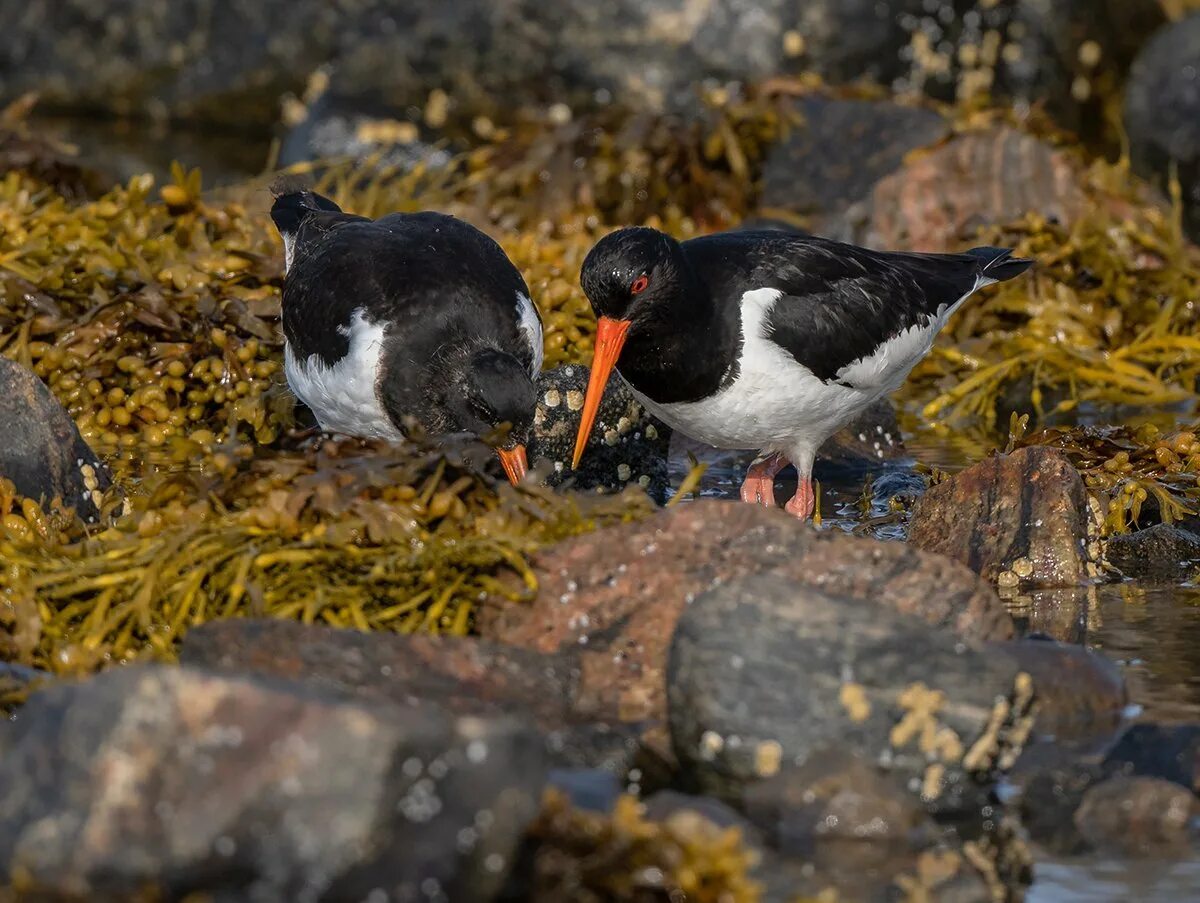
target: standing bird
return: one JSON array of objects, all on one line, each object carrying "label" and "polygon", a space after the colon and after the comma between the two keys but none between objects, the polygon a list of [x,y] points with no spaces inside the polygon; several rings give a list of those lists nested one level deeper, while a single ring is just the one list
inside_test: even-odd
[{"label": "standing bird", "polygon": [[312,409],[322,430],[351,436],[402,441],[414,427],[432,437],[465,431],[493,445],[509,480],[517,484],[527,471],[526,446],[536,406],[535,378],[543,361],[543,327],[522,276],[495,242],[469,224],[439,213],[392,214],[375,220],[342,212],[335,203],[310,191],[279,186],[271,214],[285,247],[285,283],[282,300],[286,378],[294,394]]},{"label": "standing bird", "polygon": [[751,467],[741,488],[742,500],[774,507],[774,476],[790,462],[798,471],[798,489],[785,510],[801,519],[811,516],[814,506],[811,472],[815,454],[822,443],[879,397],[898,389],[953,312],[978,288],[1018,276],[1033,263],[1000,248],[979,248],[960,254],[883,253],[819,238],[777,231],[726,232],[680,242],[652,228],[624,228],[605,237],[587,254],[580,282],[598,318],[595,352],[573,459],[577,466],[613,366],[649,410],[681,433],[718,448],[760,450],[760,460]]}]

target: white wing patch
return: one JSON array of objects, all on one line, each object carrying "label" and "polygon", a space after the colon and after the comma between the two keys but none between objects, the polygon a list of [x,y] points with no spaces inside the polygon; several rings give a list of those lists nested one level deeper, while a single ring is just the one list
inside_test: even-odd
[{"label": "white wing patch", "polygon": [[531,348],[533,362],[530,374],[535,380],[542,368],[544,357],[544,342],[542,325],[535,307],[530,298],[523,293],[517,291],[517,303],[518,327],[524,334]]},{"label": "white wing patch", "polygon": [[964,301],[981,288],[996,282],[994,278],[982,276],[977,278],[975,286],[951,305],[941,305],[925,325],[912,325],[883,342],[871,353],[841,368],[836,375],[836,380],[860,389],[889,393],[899,388],[914,366],[930,351],[935,338],[950,317]]},{"label": "white wing patch", "polygon": [[403,437],[380,403],[377,392],[378,372],[385,329],[381,324],[370,323],[365,318],[361,308],[353,312],[349,327],[339,327],[338,331],[349,337],[349,351],[332,366],[327,366],[316,353],[305,360],[295,357],[290,346],[285,346],[285,374],[289,385],[295,395],[312,409],[321,428],[328,432],[351,436],[402,441]]}]

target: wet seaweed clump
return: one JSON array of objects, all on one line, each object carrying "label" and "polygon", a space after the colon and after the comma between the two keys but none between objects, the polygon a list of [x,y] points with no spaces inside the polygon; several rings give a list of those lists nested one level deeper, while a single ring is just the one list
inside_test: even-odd
[{"label": "wet seaweed clump", "polygon": [[581,903],[694,901],[698,903],[756,903],[761,897],[761,886],[750,877],[759,855],[746,847],[739,828],[720,828],[697,813],[682,810],[659,822],[647,821],[636,798],[621,795],[609,815],[572,809],[562,794],[548,792],[540,816],[529,831],[535,845],[531,899],[545,901],[573,900]]},{"label": "wet seaweed clump", "polygon": [[1195,399],[1200,357],[1200,252],[1183,237],[1177,196],[1173,206],[1156,202],[1123,164],[1094,163],[1084,179],[1090,210],[1068,227],[1036,215],[980,233],[979,242],[1016,248],[1017,254],[1037,259],[1031,277],[994,287],[959,310],[929,356],[916,367],[902,395],[925,422],[979,425],[992,435],[1007,422],[1008,410],[1034,414],[1034,420],[1121,405],[1159,407]]},{"label": "wet seaweed clump", "polygon": [[1101,501],[1102,533],[1109,536],[1161,522],[1169,524],[1193,518],[1200,512],[1200,425],[1178,431],[1166,432],[1150,422],[1139,427],[1116,426],[1100,427],[1051,428],[1026,436],[1019,427],[1010,442],[1010,448],[1044,444],[1062,450],[1080,472],[1090,493]]}]

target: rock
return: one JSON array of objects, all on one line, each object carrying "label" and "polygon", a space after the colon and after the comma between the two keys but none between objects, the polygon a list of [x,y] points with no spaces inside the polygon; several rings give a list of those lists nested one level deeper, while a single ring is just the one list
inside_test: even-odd
[{"label": "rock", "polygon": [[1181,578],[1194,571],[1200,559],[1200,535],[1173,525],[1160,523],[1128,534],[1116,534],[1108,538],[1105,554],[1107,562],[1121,571],[1126,577],[1178,582]]},{"label": "rock", "polygon": [[775,848],[790,856],[811,857],[817,842],[832,840],[862,841],[916,848],[928,846],[936,834],[929,818],[916,797],[891,774],[839,749],[830,749],[816,754],[799,767],[786,767],[777,774],[749,785],[742,794],[742,806],[753,823],[763,830]]},{"label": "rock", "polygon": [[924,550],[946,555],[1004,588],[1072,586],[1088,581],[1086,494],[1081,477],[1063,453],[1046,447],[1027,447],[1010,454],[991,457],[931,487],[913,508],[909,530],[909,543]]},{"label": "rock", "polygon": [[633,730],[621,724],[617,712],[594,707],[595,698],[580,699],[580,666],[573,653],[547,655],[472,638],[367,633],[275,620],[232,619],[212,621],[188,632],[181,653],[181,663],[226,673],[255,675],[300,680],[322,691],[349,695],[368,704],[381,703],[403,706],[433,703],[457,715],[493,716],[517,713],[535,723],[547,737],[547,759],[562,768],[603,768],[623,778],[637,748]]},{"label": "rock", "polygon": [[727,804],[715,798],[692,795],[669,789],[659,791],[645,799],[643,803],[645,818],[650,821],[666,821],[678,812],[694,812],[720,828],[737,827],[745,838],[752,846],[762,846],[764,840],[758,829],[739,812]]},{"label": "rock", "polygon": [[457,717],[435,710],[359,704],[294,683],[237,679],[188,668],[132,667],[110,671],[80,685],[61,685],[35,695],[0,739],[0,861],[6,881],[18,877],[33,898],[130,899],[146,894],[179,900],[193,893],[262,901],[363,900],[378,887],[390,898],[492,899],[511,868],[521,833],[535,814],[544,777],[539,737],[511,719]]},{"label": "rock", "polygon": [[891,400],[885,397],[874,402],[857,417],[827,440],[818,453],[819,460],[850,466],[870,467],[877,466],[882,462],[890,462],[904,459],[908,456],[898,422],[895,407]]},{"label": "rock", "polygon": [[1186,228],[1193,240],[1200,241],[1200,11],[1162,29],[1143,48],[1132,66],[1124,100],[1124,123],[1134,164],[1139,171],[1166,180],[1175,165],[1182,186]]},{"label": "rock", "polygon": [[763,165],[763,185],[759,203],[762,210],[814,217],[814,229],[821,234],[825,217],[842,211],[850,204],[868,196],[880,180],[901,167],[909,151],[934,144],[950,134],[950,125],[937,111],[888,101],[841,100],[812,95],[795,101],[794,108],[803,122],[770,150]]},{"label": "rock", "polygon": [[0,97],[38,89],[56,109],[205,121],[244,129],[273,121],[281,94],[302,91],[307,75],[329,66],[329,94],[337,106],[366,100],[393,113],[417,107],[426,121],[467,120],[476,114],[510,120],[521,107],[558,107],[563,113],[619,102],[632,110],[675,111],[700,109],[696,86],[811,72],[832,83],[863,79],[945,95],[985,92],[1047,103],[1069,125],[1094,123],[1106,87],[1120,78],[1140,40],[1165,19],[1155,0],[1108,0],[1101,15],[1089,0],[980,2],[969,0],[805,0],[715,0],[681,5],[677,0],[622,0],[614,7],[574,0],[551,4],[523,1],[458,0],[433,7],[415,0],[212,2],[200,6],[111,0],[79,5],[37,0],[6,11],[6,40],[0,50]]},{"label": "rock", "polygon": [[632,482],[642,486],[660,503],[664,501],[668,487],[667,460],[671,429],[646,412],[619,377],[614,376],[606,387],[592,432],[578,470],[571,471],[571,462],[590,370],[582,365],[566,365],[542,372],[538,379],[538,400],[529,452],[531,463],[545,457],[552,467],[546,482],[553,486],[566,485],[579,489],[619,489]]},{"label": "rock", "polygon": [[1115,777],[1097,784],[1087,790],[1073,819],[1081,835],[1091,847],[1101,851],[1123,855],[1162,855],[1169,852],[1181,853],[1187,851],[1192,838],[1191,821],[1200,810],[1193,792],[1173,782],[1147,777]]},{"label": "rock", "polygon": [[1174,782],[1194,792],[1200,791],[1200,725],[1160,725],[1144,723],[1130,726],[1109,751],[1103,762],[1103,768],[1107,774],[1118,776],[1148,776]]},{"label": "rock", "polygon": [[837,531],[817,532],[780,512],[737,502],[702,500],[673,507],[649,519],[601,530],[559,543],[532,556],[539,589],[534,600],[513,605],[498,596],[481,605],[478,624],[483,637],[548,653],[570,648],[581,650],[581,696],[595,696],[594,710],[618,709],[625,721],[647,721],[649,739],[663,752],[668,748],[660,728],[666,718],[665,667],[672,630],[691,599],[710,587],[750,574],[775,571],[799,586],[820,586],[830,593],[872,600],[974,639],[1005,639],[1011,636],[1011,620],[991,588],[960,566],[902,544],[852,537]]},{"label": "rock", "polygon": [[1075,855],[1086,851],[1086,845],[1074,822],[1074,815],[1088,788],[1105,777],[1100,762],[1102,755],[1093,749],[1043,740],[1029,743],[1006,777],[1001,798],[1008,809],[1016,813],[1030,839],[1045,849],[1065,855]]},{"label": "rock", "polygon": [[8,358],[0,357],[0,423],[4,424],[5,440],[0,446],[0,476],[12,481],[18,493],[47,505],[54,499],[60,499],[65,506],[73,508],[89,523],[95,523],[100,514],[101,493],[112,484],[108,469],[88,447],[71,418],[43,382],[31,372]]},{"label": "rock", "polygon": [[681,616],[672,641],[667,679],[672,746],[686,778],[704,793],[737,800],[748,785],[791,767],[801,768],[832,751],[879,763],[934,811],[963,813],[985,804],[989,781],[1012,765],[1032,727],[1033,683],[1010,658],[989,654],[947,630],[932,629],[924,620],[897,612],[871,597],[839,594],[835,581],[805,586],[776,572],[725,583],[698,596]]},{"label": "rock", "polygon": [[1035,732],[1040,736],[1066,742],[1114,736],[1124,720],[1128,697],[1122,673],[1115,663],[1096,651],[1083,646],[1036,639],[1024,639],[989,645],[996,652],[1013,658],[1022,670],[1032,677],[1038,692]]},{"label": "rock", "polygon": [[965,133],[940,146],[915,154],[905,165],[879,180],[864,199],[849,206],[843,214],[826,222],[825,231],[831,237],[870,247],[953,252],[974,239],[980,227],[1012,222],[1031,212],[1068,224],[1086,211],[1078,166],[1067,154],[1028,134],[1005,126]]}]

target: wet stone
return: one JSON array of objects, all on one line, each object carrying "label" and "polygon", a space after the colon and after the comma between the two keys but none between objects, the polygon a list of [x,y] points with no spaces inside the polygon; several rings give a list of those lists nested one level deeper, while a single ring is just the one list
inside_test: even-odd
[{"label": "wet stone", "polygon": [[667,755],[665,667],[671,636],[682,613],[705,590],[749,574],[779,573],[796,588],[816,587],[841,596],[870,600],[881,609],[905,612],[973,639],[1008,639],[1012,634],[1011,620],[994,591],[964,567],[905,545],[849,536],[839,531],[816,531],[781,512],[736,502],[702,500],[676,506],[646,520],[600,530],[544,549],[531,558],[539,588],[533,601],[512,604],[498,594],[481,605],[478,624],[484,638],[548,653],[577,648],[581,668],[580,701],[594,711],[620,711],[624,720],[643,722],[647,741]]},{"label": "wet stone", "polygon": [[1032,729],[1033,681],[1009,658],[990,654],[969,641],[868,599],[841,594],[831,587],[801,586],[779,574],[763,574],[719,585],[699,596],[682,614],[672,642],[667,679],[671,739],[685,776],[704,792],[736,801],[750,784],[794,767],[802,768],[835,750],[877,764],[934,812],[970,812],[985,804],[990,781],[1011,766]]},{"label": "wet stone", "polygon": [[1200,811],[1195,794],[1190,790],[1170,781],[1149,777],[1114,777],[1096,784],[1086,791],[1074,816],[1075,826],[1088,845],[1098,851],[1123,855],[1161,855],[1185,853],[1196,836],[1193,820]]},{"label": "wet stone", "polygon": [[1160,523],[1128,534],[1117,534],[1108,538],[1105,553],[1106,560],[1127,577],[1166,581],[1177,581],[1200,569],[1200,534],[1172,525]]},{"label": "wet stone", "polygon": [[364,702],[409,706],[432,703],[458,715],[495,716],[515,713],[530,720],[544,733],[547,760],[563,768],[597,768],[622,778],[637,752],[634,728],[621,724],[616,711],[581,705],[581,671],[574,649],[550,655],[473,638],[358,632],[276,620],[229,619],[210,622],[187,633],[181,653],[181,662],[226,673],[277,677],[301,681],[319,690],[346,694]]},{"label": "wet stone", "polygon": [[828,466],[871,468],[880,464],[906,459],[908,455],[897,418],[895,405],[885,396],[876,401],[823,444],[818,453],[818,460]]},{"label": "wet stone", "polygon": [[667,459],[671,429],[647,413],[618,375],[614,374],[606,387],[592,432],[578,470],[570,469],[590,369],[582,365],[565,365],[540,373],[538,380],[538,404],[535,413],[533,436],[528,449],[531,465],[544,458],[551,467],[545,481],[548,485],[587,489],[619,490],[630,484],[642,485],[659,503],[665,501],[668,486]]},{"label": "wet stone", "polygon": [[1176,783],[1194,792],[1200,791],[1200,725],[1174,725],[1134,724],[1126,730],[1104,759],[1103,766],[1107,774],[1126,776],[1145,776],[1158,778]]},{"label": "wet stone", "polygon": [[948,556],[1003,587],[1069,587],[1088,582],[1086,493],[1080,475],[1061,452],[1043,447],[1030,447],[982,461],[931,487],[912,509],[908,541],[916,547]]},{"label": "wet stone", "polygon": [[94,523],[99,515],[100,494],[112,484],[108,469],[85,443],[72,419],[46,386],[36,375],[7,358],[0,357],[0,423],[4,423],[5,437],[0,446],[0,475],[12,481],[18,493],[46,505],[57,498],[67,507],[74,508],[85,520]]},{"label": "wet stone", "polygon": [[391,899],[492,899],[513,863],[520,834],[536,813],[545,774],[538,735],[512,718],[457,717],[433,707],[410,708],[360,703],[290,682],[232,678],[190,668],[142,667],[113,670],[82,684],[58,686],[35,694],[0,739],[0,880],[19,882],[36,899],[184,898],[192,892],[263,901],[364,900],[379,889]]}]

